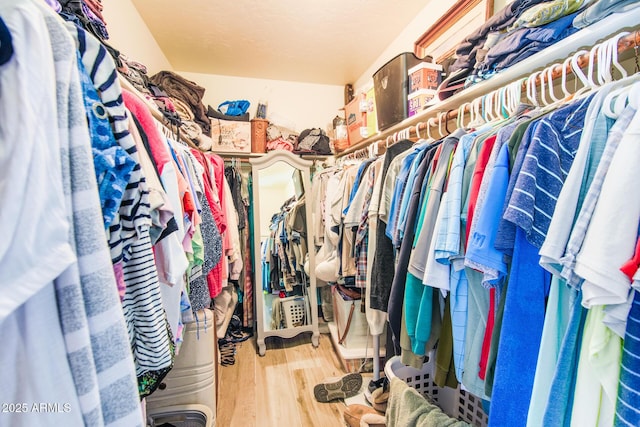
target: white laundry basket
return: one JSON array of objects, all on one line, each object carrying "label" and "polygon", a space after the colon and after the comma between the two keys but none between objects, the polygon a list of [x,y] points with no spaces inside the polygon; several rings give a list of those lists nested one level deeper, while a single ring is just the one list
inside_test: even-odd
[{"label": "white laundry basket", "polygon": [[387,361],[384,370],[386,376],[390,382],[392,378],[398,378],[402,380],[421,394],[436,404],[448,415],[477,427],[486,427],[488,423],[488,418],[483,409],[481,399],[464,390],[460,390],[460,386],[456,389],[439,387],[433,382],[435,357],[432,351],[428,361],[424,363],[422,369],[418,370],[403,364],[397,355]]},{"label": "white laundry basket", "polygon": [[307,325],[310,317],[308,304],[306,302],[306,298],[302,296],[295,296],[293,297],[288,297],[280,299],[281,308],[283,313],[283,317],[285,320],[285,327],[288,328]]}]

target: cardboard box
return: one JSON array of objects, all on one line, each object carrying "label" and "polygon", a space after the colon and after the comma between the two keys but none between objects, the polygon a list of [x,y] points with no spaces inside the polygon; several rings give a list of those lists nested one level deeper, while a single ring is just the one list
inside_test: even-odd
[{"label": "cardboard box", "polygon": [[409,117],[413,116],[418,113],[433,101],[436,95],[436,91],[434,90],[423,89],[416,92],[409,94],[408,99],[408,112]]},{"label": "cardboard box", "polygon": [[365,138],[371,137],[377,133],[377,116],[375,100],[375,90],[372,82],[371,87],[366,90],[365,95],[366,105],[367,109],[366,116],[366,134]]},{"label": "cardboard box", "polygon": [[409,94],[423,89],[433,90],[437,89],[442,79],[442,66],[434,63],[422,62],[413,67],[408,70],[409,80]]},{"label": "cardboard box", "polygon": [[232,121],[220,119],[212,119],[211,124],[213,141],[211,151],[217,152],[236,153],[251,153],[251,123],[248,121]]},{"label": "cardboard box", "polygon": [[360,109],[361,100],[364,99],[364,95],[357,95],[350,103],[345,106],[345,114],[348,134],[349,144],[350,146],[356,144],[364,139],[361,135],[361,128],[366,126],[365,117]]}]

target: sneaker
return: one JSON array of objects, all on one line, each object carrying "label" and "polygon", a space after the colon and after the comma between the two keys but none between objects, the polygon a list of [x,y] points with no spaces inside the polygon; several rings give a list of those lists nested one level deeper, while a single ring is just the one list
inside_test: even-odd
[{"label": "sneaker", "polygon": [[386,377],[382,377],[377,380],[370,380],[367,388],[364,394],[366,400],[369,404],[373,405],[372,395],[375,390],[382,389],[388,392],[389,383]]},{"label": "sneaker", "polygon": [[223,366],[227,366],[234,365],[235,361],[236,347],[234,343],[228,342],[224,343],[220,343],[219,339],[219,344],[220,364]]},{"label": "sneaker", "polygon": [[231,331],[227,333],[228,340],[234,343],[240,343],[245,341],[251,337],[252,335],[246,332],[242,331]]},{"label": "sneaker", "polygon": [[368,391],[371,393],[377,389],[383,387],[386,380],[386,377],[382,377],[377,380],[370,380],[369,384],[368,385]]},{"label": "sneaker", "polygon": [[362,376],[358,373],[351,373],[339,378],[330,378],[315,386],[314,389],[314,395],[317,401],[325,403],[337,399],[343,399],[352,397],[358,394],[362,385]]}]

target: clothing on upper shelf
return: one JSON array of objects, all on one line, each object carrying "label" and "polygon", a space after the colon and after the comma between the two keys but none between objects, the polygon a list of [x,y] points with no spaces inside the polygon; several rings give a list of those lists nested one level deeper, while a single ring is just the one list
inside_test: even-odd
[{"label": "clothing on upper shelf", "polygon": [[638,7],[639,3],[635,1],[617,0],[524,0],[510,2],[501,10],[496,12],[483,24],[463,40],[456,48],[455,62],[449,67],[449,74],[456,77],[451,83],[467,78],[463,87],[468,87],[481,81],[487,79],[566,38],[576,32],[605,19],[611,14],[629,12]]}]

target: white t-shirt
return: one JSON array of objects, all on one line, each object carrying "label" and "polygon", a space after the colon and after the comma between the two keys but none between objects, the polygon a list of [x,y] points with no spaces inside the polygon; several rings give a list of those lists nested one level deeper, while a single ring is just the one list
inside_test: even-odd
[{"label": "white t-shirt", "polygon": [[15,7],[4,2],[0,7],[3,19],[11,32],[14,51],[12,58],[2,68],[0,75],[0,185],[0,292],[0,323],[23,303],[50,283],[75,261],[76,257],[69,242],[70,228],[66,213],[65,203],[70,202],[63,193],[57,117],[55,72],[48,32],[41,13],[32,5],[25,3]]},{"label": "white t-shirt", "polygon": [[636,114],[626,131],[614,155],[607,175],[603,183],[601,192],[581,250],[576,259],[575,273],[586,280],[582,285],[583,295],[583,305],[588,308],[598,305],[620,304],[627,301],[630,285],[629,279],[619,268],[634,255],[640,216],[640,192],[634,191],[640,181],[640,169],[637,165],[640,154],[640,146],[637,142],[640,137],[640,115]]}]

